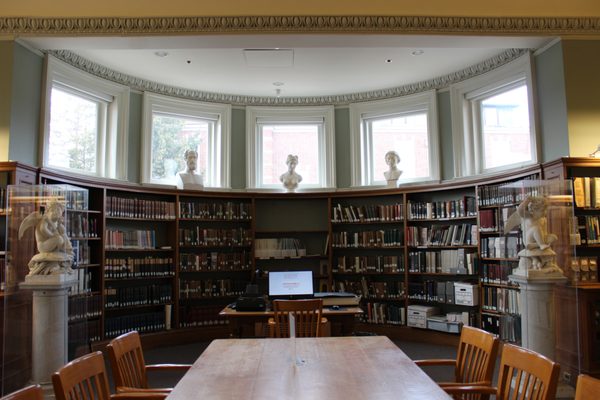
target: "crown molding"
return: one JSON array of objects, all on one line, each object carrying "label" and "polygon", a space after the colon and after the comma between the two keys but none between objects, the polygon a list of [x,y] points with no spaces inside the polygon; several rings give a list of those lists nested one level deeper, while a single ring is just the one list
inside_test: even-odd
[{"label": "crown molding", "polygon": [[119,72],[96,63],[67,50],[52,50],[47,53],[79,69],[97,76],[129,87],[133,90],[142,91],[147,91],[164,95],[200,101],[222,103],[240,106],[249,106],[281,105],[296,106],[321,105],[345,105],[353,103],[399,97],[435,89],[436,90],[444,89],[450,85],[490,71],[519,57],[529,51],[524,49],[509,49],[501,54],[459,71],[424,81],[386,89],[339,95],[304,97],[266,97],[216,93],[171,86],[143,79]]},{"label": "crown molding", "polygon": [[24,17],[0,17],[0,35],[125,35],[235,33],[370,33],[453,33],[464,33],[484,35],[509,34],[578,35],[600,34],[600,18],[594,17],[478,17],[456,16],[190,16],[168,17],[76,17],[66,18]]}]

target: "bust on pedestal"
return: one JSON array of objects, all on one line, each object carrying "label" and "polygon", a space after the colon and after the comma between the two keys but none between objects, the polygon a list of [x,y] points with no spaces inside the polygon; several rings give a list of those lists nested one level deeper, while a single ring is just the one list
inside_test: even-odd
[{"label": "bust on pedestal", "polygon": [[385,162],[389,167],[388,171],[384,171],[384,176],[387,182],[387,187],[394,187],[394,188],[398,186],[397,182],[399,178],[403,171],[397,169],[397,165],[400,161],[399,155],[394,151],[388,151],[385,155]]},{"label": "bust on pedestal", "polygon": [[198,153],[194,150],[189,149],[185,151],[184,156],[186,163],[186,170],[179,173],[178,178],[177,187],[181,189],[202,190],[203,188],[203,175],[196,173]]}]

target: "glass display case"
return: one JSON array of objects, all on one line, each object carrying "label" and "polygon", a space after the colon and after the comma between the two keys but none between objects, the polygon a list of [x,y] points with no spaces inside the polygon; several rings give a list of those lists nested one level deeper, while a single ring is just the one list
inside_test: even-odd
[{"label": "glass display case", "polygon": [[[3,311],[4,317],[2,367],[2,393],[8,393],[32,381],[36,383],[49,382],[50,377],[44,370],[51,363],[63,363],[77,354],[90,351],[86,326],[74,328],[74,317],[87,314],[87,302],[76,300],[88,293],[90,281],[85,266],[88,215],[88,190],[69,185],[8,185],[6,207],[6,257]],[[58,335],[62,349],[53,362],[54,348],[45,348],[47,339]]]}]

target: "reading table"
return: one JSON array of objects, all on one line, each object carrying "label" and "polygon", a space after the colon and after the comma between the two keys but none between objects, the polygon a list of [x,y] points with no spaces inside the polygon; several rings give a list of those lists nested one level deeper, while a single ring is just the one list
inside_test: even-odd
[{"label": "reading table", "polygon": [[201,399],[278,400],[322,399],[335,400],[365,399],[394,400],[439,399],[450,400],[449,396],[390,340],[384,336],[348,337],[269,339],[219,339],[212,342],[175,387],[166,399],[175,400]]},{"label": "reading table", "polygon": [[[266,336],[266,332],[261,334],[260,329],[256,329],[256,323],[266,326],[268,319],[273,317],[273,311],[238,311],[227,306],[218,314],[225,317],[229,320],[229,325],[232,337],[245,337]],[[353,334],[355,316],[364,312],[360,307],[343,306],[336,310],[327,308],[323,308],[323,317],[328,318],[330,334],[324,336],[344,336]]]}]

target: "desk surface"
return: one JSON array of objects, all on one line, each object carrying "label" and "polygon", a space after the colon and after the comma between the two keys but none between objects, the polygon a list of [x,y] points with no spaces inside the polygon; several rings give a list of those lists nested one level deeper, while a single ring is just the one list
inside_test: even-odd
[{"label": "desk surface", "polygon": [[[225,307],[219,314],[219,315],[227,317],[272,317],[274,312],[270,310],[264,311],[238,311],[229,307]],[[345,315],[349,315],[362,314],[363,310],[359,307],[352,307],[348,306],[346,307],[342,307],[338,310],[334,310],[324,307],[323,310],[323,316]]]},{"label": "desk surface", "polygon": [[386,336],[371,337],[351,337],[272,339],[221,339],[213,341],[176,386],[167,399],[176,400],[202,399],[281,400],[389,399],[398,400],[424,399],[431,400],[442,399],[447,400],[451,398],[392,342]]}]

